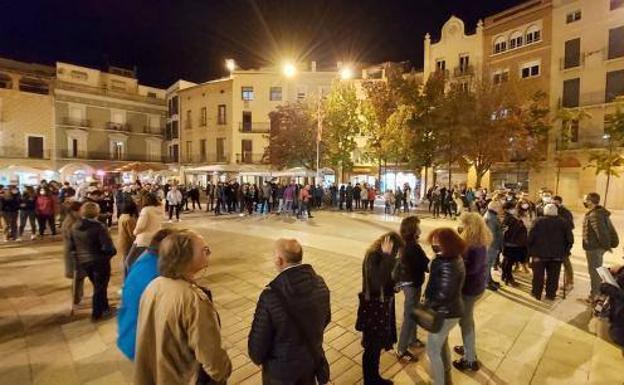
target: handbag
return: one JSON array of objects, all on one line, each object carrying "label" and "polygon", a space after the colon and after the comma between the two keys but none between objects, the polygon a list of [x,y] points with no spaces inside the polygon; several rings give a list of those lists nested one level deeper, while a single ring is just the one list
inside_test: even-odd
[{"label": "handbag", "polygon": [[443,325],[445,319],[444,314],[436,311],[425,305],[421,303],[417,303],[413,309],[412,316],[419,326],[431,333],[436,333],[440,331]]},{"label": "handbag", "polygon": [[379,298],[371,297],[368,283],[367,262],[365,258],[363,271],[364,273],[364,291],[358,294],[359,302],[355,330],[362,332],[371,332],[376,334],[380,334],[390,327],[389,322],[391,318],[390,312],[394,310],[391,301],[385,299],[383,288]]}]

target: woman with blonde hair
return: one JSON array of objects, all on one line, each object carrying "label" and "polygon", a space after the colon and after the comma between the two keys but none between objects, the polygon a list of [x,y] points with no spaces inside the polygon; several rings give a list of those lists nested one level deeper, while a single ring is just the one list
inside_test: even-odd
[{"label": "woman with blonde hair", "polygon": [[231,373],[232,365],[227,353],[222,346],[219,317],[212,300],[210,291],[198,285],[194,279],[195,275],[208,266],[211,251],[202,237],[191,230],[183,230],[169,235],[160,243],[158,251],[158,268],[161,276],[152,281],[141,296],[137,328],[134,385],[159,384],[200,384],[225,383]]},{"label": "woman with blonde hair", "polygon": [[460,233],[467,246],[466,250],[463,255],[466,276],[462,291],[462,297],[464,305],[464,312],[459,322],[464,346],[455,346],[454,351],[464,357],[453,362],[453,366],[459,370],[478,371],[479,365],[476,355],[476,337],[474,319],[474,306],[485,290],[487,283],[488,265],[487,248],[492,241],[492,234],[482,216],[477,213],[467,212],[460,217]]}]

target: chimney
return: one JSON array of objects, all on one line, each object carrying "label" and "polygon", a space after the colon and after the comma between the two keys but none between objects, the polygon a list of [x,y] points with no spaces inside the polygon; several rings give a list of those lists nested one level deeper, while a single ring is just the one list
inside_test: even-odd
[{"label": "chimney", "polygon": [[316,72],[317,66],[317,65],[316,61],[311,61],[311,72]]}]

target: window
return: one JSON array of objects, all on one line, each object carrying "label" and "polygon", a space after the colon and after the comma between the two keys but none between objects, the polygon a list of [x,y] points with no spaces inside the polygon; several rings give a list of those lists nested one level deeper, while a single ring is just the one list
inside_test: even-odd
[{"label": "window", "polygon": [[624,0],[610,0],[610,10],[614,10],[619,8],[623,6],[624,4]]},{"label": "window", "polygon": [[270,90],[270,100],[273,101],[281,101],[282,99],[282,87],[271,87]]},{"label": "window", "polygon": [[185,156],[186,162],[192,162],[192,141],[186,141],[185,152]]},{"label": "window", "polygon": [[23,78],[19,80],[19,90],[25,92],[48,95],[49,89],[48,85],[44,82],[40,80],[32,78]]},{"label": "window", "polygon": [[172,161],[177,162],[179,161],[179,145],[177,144],[173,144],[170,148],[170,157]]},{"label": "window", "polygon": [[252,163],[252,142],[251,140],[247,140],[243,139],[245,140],[241,140],[241,144],[242,154],[241,159],[242,163]]},{"label": "window", "polygon": [[506,69],[505,70],[501,70],[494,73],[493,76],[493,83],[496,84],[500,84],[508,81],[509,79],[509,71],[510,70]]},{"label": "window", "polygon": [[206,139],[201,139],[200,142],[200,157],[202,162],[204,162],[207,160],[206,157]]},{"label": "window", "polygon": [[459,68],[461,73],[465,73],[468,71],[469,65],[469,55],[465,54],[461,54],[459,60]]},{"label": "window", "polygon": [[563,88],[562,107],[568,108],[577,107],[579,106],[580,82],[579,77],[574,79],[566,80],[563,83]]},{"label": "window", "polygon": [[568,13],[566,16],[566,23],[568,24],[581,20],[581,16],[582,16],[581,10],[576,10],[576,11]]},{"label": "window", "polygon": [[81,80],[86,80],[88,79],[88,75],[87,73],[82,71],[72,70],[70,73],[70,75],[72,79]]},{"label": "window", "polygon": [[624,25],[616,28],[609,30],[609,40],[608,55],[608,59],[612,59],[624,56]]},{"label": "window", "polygon": [[225,152],[224,154],[225,146],[225,138],[217,138],[216,141],[216,154],[217,162],[224,162],[226,161]]},{"label": "window", "polygon": [[507,50],[507,42],[505,38],[506,37],[500,36],[495,40],[494,45],[494,54],[502,53],[503,52]]},{"label": "window", "polygon": [[577,120],[572,120],[570,123],[570,129],[569,136],[570,142],[574,143],[578,143],[579,133],[579,121]]},{"label": "window", "polygon": [[526,38],[525,37],[526,44],[530,44],[539,42],[541,39],[541,31],[538,27],[533,25],[534,26],[531,26],[527,29]]},{"label": "window", "polygon": [[171,117],[174,115],[178,114],[178,96],[175,96],[170,99],[168,104],[169,116]]},{"label": "window", "polygon": [[580,65],[580,37],[575,39],[569,40],[565,42],[564,68],[565,69],[577,67]]},{"label": "window", "polygon": [[538,62],[532,62],[522,65],[520,72],[521,79],[525,79],[539,76],[540,74],[540,63]]},{"label": "window", "polygon": [[241,96],[242,100],[246,101],[250,101],[254,100],[254,92],[253,87],[245,86],[243,87],[241,87]]},{"label": "window", "polygon": [[207,124],[207,109],[206,107],[202,107],[200,111],[200,126],[206,126]]},{"label": "window", "polygon": [[157,94],[154,92],[147,92],[147,97],[150,98],[157,98]]},{"label": "window", "polygon": [[186,112],[186,116],[185,127],[187,129],[191,129],[192,127],[192,112],[191,110],[187,110]]},{"label": "window", "polygon": [[509,48],[512,49],[518,48],[522,46],[523,42],[523,36],[521,32],[517,31],[516,31],[514,32],[513,32],[509,41]]},{"label": "window", "polygon": [[124,158],[124,142],[122,141],[112,141],[111,146],[111,156],[113,160],[123,160]]},{"label": "window", "polygon": [[243,111],[242,114],[242,120],[241,131],[246,132],[251,132],[252,130],[252,115],[251,111]]},{"label": "window", "polygon": [[226,123],[226,105],[218,105],[218,124],[221,125],[225,125]]},{"label": "window", "polygon": [[441,59],[437,59],[439,60],[436,60],[436,71],[445,71],[446,69],[445,60]]},{"label": "window", "polygon": [[618,70],[620,71],[607,72],[606,81],[606,89],[605,102],[609,103],[614,101],[616,97],[624,95],[624,70]]},{"label": "window", "polygon": [[11,89],[12,87],[12,80],[10,76],[5,74],[0,73],[0,88]]},{"label": "window", "polygon": [[79,150],[79,144],[78,139],[74,138],[71,141],[70,156],[73,158],[78,158]]},{"label": "window", "polygon": [[28,158],[36,158],[40,159],[44,158],[43,137],[37,136],[28,136],[27,140],[28,148]]},{"label": "window", "polygon": [[171,135],[172,139],[176,139],[179,138],[179,134],[178,121],[176,120],[171,123],[172,128],[171,129]]},{"label": "window", "polygon": [[297,100],[301,100],[305,99],[307,92],[307,86],[298,86],[297,89]]}]

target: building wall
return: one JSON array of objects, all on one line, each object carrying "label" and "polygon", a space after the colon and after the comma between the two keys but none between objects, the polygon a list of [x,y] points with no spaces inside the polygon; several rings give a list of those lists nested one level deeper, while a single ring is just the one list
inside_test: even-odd
[{"label": "building wall", "polygon": [[[610,0],[554,0],[552,17],[553,29],[551,76],[551,110],[556,111],[560,108],[564,81],[576,78],[580,78],[579,107],[591,116],[579,123],[578,140],[568,144],[568,150],[557,152],[566,167],[562,167],[558,193],[574,207],[580,207],[583,195],[592,190],[604,195],[606,179],[603,175],[596,176],[594,168],[583,168],[587,163],[592,150],[607,146],[603,137],[605,116],[615,110],[615,103],[605,103],[606,79],[607,72],[624,69],[624,57],[608,59],[609,30],[616,27],[624,26],[624,6],[610,11]],[[565,51],[565,42],[580,37],[580,66],[564,69],[563,62]],[[609,207],[624,209],[624,182],[619,178],[612,178],[608,200]],[[555,121],[551,138],[551,148],[555,148],[556,137],[562,123]],[[577,11],[581,11],[580,20],[568,22],[567,15]],[[551,183],[556,189],[556,181]]]}]

